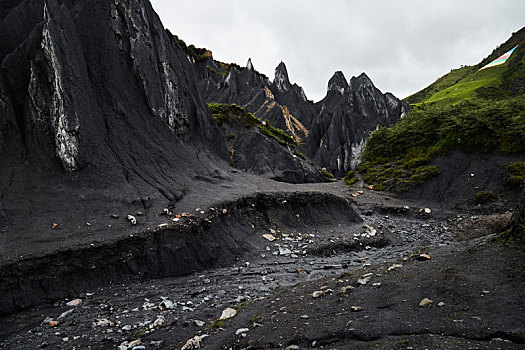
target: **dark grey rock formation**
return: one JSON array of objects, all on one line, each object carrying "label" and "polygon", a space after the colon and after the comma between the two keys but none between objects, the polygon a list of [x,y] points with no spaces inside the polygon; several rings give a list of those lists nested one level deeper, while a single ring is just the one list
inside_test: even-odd
[{"label": "dark grey rock formation", "polygon": [[230,153],[230,162],[233,167],[247,172],[278,181],[292,183],[314,183],[326,181],[324,175],[312,163],[307,161],[301,151],[296,145],[278,140],[263,133],[256,124],[247,123],[247,113],[239,108],[232,109],[227,121],[221,122],[220,129],[224,135],[228,135],[228,146]]},{"label": "dark grey rock formation", "polygon": [[2,2],[0,17],[0,189],[0,225],[3,240],[13,239],[19,223],[31,221],[26,233],[49,227],[54,221],[74,227],[82,225],[100,215],[107,217],[109,208],[125,207],[138,210],[158,202],[174,202],[182,197],[189,180],[196,174],[209,174],[214,168],[214,159],[227,158],[226,144],[198,91],[194,71],[174,37],[166,31],[147,0],[99,0],[89,1],[26,0],[15,2]]},{"label": "dark grey rock formation", "polygon": [[329,81],[327,95],[324,99],[317,103],[308,100],[302,88],[290,82],[285,64],[281,62],[276,68],[273,82],[255,70],[250,59],[245,70],[230,66],[228,72],[210,57],[206,62],[197,64],[200,79],[199,86],[207,102],[234,103],[244,107],[258,117],[270,120],[272,124],[286,131],[298,141],[305,144],[309,156],[319,167],[325,167],[336,176],[343,176],[357,165],[366,137],[380,125],[386,126],[392,124],[408,111],[408,105],[389,93],[383,94],[364,73],[347,81],[342,72],[336,72]]},{"label": "dark grey rock formation", "polygon": [[324,166],[336,176],[344,176],[350,169],[354,169],[359,162],[359,158],[367,136],[374,130],[380,126],[386,126],[392,124],[408,111],[408,105],[389,93],[384,94],[378,89],[374,85],[367,75],[363,73],[357,77],[352,77],[348,84],[342,72],[336,72],[329,81],[327,94],[325,98],[317,103],[318,113],[311,126],[309,135],[306,141],[309,155],[313,157],[315,162]]}]

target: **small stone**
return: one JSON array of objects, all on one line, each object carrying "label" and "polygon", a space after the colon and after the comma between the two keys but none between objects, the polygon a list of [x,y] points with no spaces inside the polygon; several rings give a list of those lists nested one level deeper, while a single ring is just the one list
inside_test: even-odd
[{"label": "small stone", "polygon": [[119,215],[117,214],[113,214],[112,213],[111,218],[118,219],[119,217]]},{"label": "small stone", "polygon": [[317,298],[325,294],[325,292],[323,291],[317,291],[313,292],[312,296],[313,298]]},{"label": "small stone", "polygon": [[82,299],[75,299],[73,300],[72,300],[66,303],[66,305],[71,307],[75,307],[79,306],[82,302]]},{"label": "small stone", "polygon": [[186,350],[197,349],[201,348],[203,339],[209,335],[205,335],[199,336],[197,335],[187,341],[185,345],[180,349],[182,350]]},{"label": "small stone", "polygon": [[269,230],[272,235],[275,235],[276,233],[276,231],[274,229],[270,228]]},{"label": "small stone", "polygon": [[298,350],[301,348],[297,345],[290,345],[286,347],[285,350]]},{"label": "small stone", "polygon": [[430,255],[426,254],[420,254],[419,256],[419,260],[429,260],[431,259]]},{"label": "small stone", "polygon": [[276,239],[275,236],[274,236],[271,234],[263,234],[262,236],[266,239],[271,242],[275,240]]},{"label": "small stone", "polygon": [[279,255],[288,255],[292,253],[292,251],[290,249],[286,248],[279,247]]},{"label": "small stone", "polygon": [[234,309],[230,308],[227,308],[223,310],[221,315],[219,319],[221,320],[228,319],[234,317],[237,313],[238,312]]},{"label": "small stone", "polygon": [[303,319],[307,319],[310,317],[307,315],[302,315],[301,318]]},{"label": "small stone", "polygon": [[136,346],[131,349],[133,350],[144,350],[146,349],[145,346],[141,345],[140,346]]},{"label": "small stone", "polygon": [[371,237],[375,236],[377,232],[377,230],[373,228],[374,227],[368,225],[364,225],[365,231],[365,233]]},{"label": "small stone", "polygon": [[485,294],[489,294],[491,292],[487,290],[483,290],[481,293],[485,295]]},{"label": "small stone", "polygon": [[427,214],[430,214],[432,212],[431,209],[427,208],[424,208],[424,212]]},{"label": "small stone", "polygon": [[345,294],[348,290],[354,289],[354,287],[352,286],[345,286],[340,288],[340,292],[341,294]]},{"label": "small stone", "polygon": [[166,223],[161,223],[163,224],[159,224],[158,227],[158,228],[162,228],[167,227],[170,225]]},{"label": "small stone", "polygon": [[53,223],[52,226],[53,229],[57,227],[59,225],[57,223]]},{"label": "small stone", "polygon": [[136,340],[130,342],[127,346],[131,348],[140,344],[141,344],[141,340],[140,339],[136,339]]},{"label": "small stone", "polygon": [[377,288],[381,287],[381,282],[375,282],[377,283],[373,283],[372,286],[377,287],[379,287]]},{"label": "small stone", "polygon": [[359,306],[351,306],[351,311],[353,312],[357,312],[362,311],[362,308]]},{"label": "small stone", "polygon": [[427,298],[423,298],[419,304],[420,307],[425,307],[430,305],[434,302],[433,301]]},{"label": "small stone", "polygon": [[446,305],[444,302],[440,302],[436,305],[439,307],[442,307]]},{"label": "small stone", "polygon": [[247,328],[241,328],[237,330],[235,334],[237,335],[248,332],[250,330]]},{"label": "small stone", "polygon": [[388,271],[390,271],[403,267],[403,265],[401,264],[394,264],[388,268]]},{"label": "small stone", "polygon": [[371,277],[366,277],[364,278],[359,278],[357,281],[358,284],[365,285],[371,280]]},{"label": "small stone", "polygon": [[123,331],[128,331],[132,329],[132,326],[130,325],[126,325],[121,328]]},{"label": "small stone", "polygon": [[58,326],[59,323],[57,321],[51,320],[53,321],[49,321],[48,324],[49,328],[53,328],[57,326]]},{"label": "small stone", "polygon": [[127,218],[129,220],[132,225],[136,225],[137,223],[137,221],[135,217],[131,215],[128,215]]},{"label": "small stone", "polygon": [[74,312],[74,309],[70,309],[70,310],[64,312],[57,318],[60,320],[66,317],[70,314]]},{"label": "small stone", "polygon": [[203,327],[205,324],[205,322],[200,320],[194,320],[194,323],[199,327]]},{"label": "small stone", "polygon": [[164,325],[165,321],[165,320],[164,316],[160,315],[159,315],[155,321],[153,323],[153,327],[160,327]]}]

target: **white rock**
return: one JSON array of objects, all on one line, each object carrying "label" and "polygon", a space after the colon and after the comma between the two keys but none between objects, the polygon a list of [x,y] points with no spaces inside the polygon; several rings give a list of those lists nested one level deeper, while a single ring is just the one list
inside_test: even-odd
[{"label": "white rock", "polygon": [[123,331],[128,331],[132,329],[132,326],[130,325],[126,325],[121,328]]},{"label": "white rock", "polygon": [[109,320],[104,318],[105,319],[98,320],[97,325],[98,326],[108,326],[110,325],[110,321]]},{"label": "white rock", "polygon": [[275,235],[276,233],[276,231],[274,229],[270,228],[269,230],[272,235]]},{"label": "white rock", "polygon": [[228,319],[234,317],[237,313],[235,309],[229,308],[227,308],[223,310],[221,315],[219,319],[221,320]]},{"label": "white rock", "polygon": [[194,323],[199,327],[203,327],[205,324],[205,322],[200,320],[194,320]]},{"label": "white rock", "polygon": [[165,324],[165,320],[164,316],[160,315],[159,315],[155,321],[153,323],[153,327],[159,327],[164,325]]},{"label": "white rock", "polygon": [[279,254],[282,255],[288,255],[292,253],[292,251],[290,249],[286,248],[279,247]]},{"label": "white rock", "polygon": [[371,278],[370,277],[367,277],[363,278],[359,278],[357,281],[358,284],[365,285],[369,282]]},{"label": "white rock", "polygon": [[366,225],[364,226],[366,235],[369,235],[371,237],[375,236],[377,232],[378,231],[371,226],[367,225]]},{"label": "white rock", "polygon": [[185,350],[200,349],[202,345],[202,340],[208,335],[197,336],[199,335],[197,335],[187,341],[185,345],[181,348],[181,350]]},{"label": "white rock", "polygon": [[426,214],[430,214],[431,213],[431,209],[427,208],[425,208],[424,211]]},{"label": "white rock", "polygon": [[74,307],[81,305],[82,301],[82,299],[76,299],[72,300],[66,303],[67,306]]},{"label": "white rock", "polygon": [[131,215],[128,215],[127,218],[129,220],[132,225],[136,225],[137,223],[137,221],[135,217]]},{"label": "white rock", "polygon": [[325,294],[325,292],[323,291],[317,291],[313,292],[312,296],[313,298],[317,298]]},{"label": "white rock", "polygon": [[266,239],[271,242],[275,240],[276,238],[271,234],[263,234],[262,236]]},{"label": "white rock", "polygon": [[237,330],[235,334],[237,335],[248,332],[250,330],[247,328],[241,328]]},{"label": "white rock", "polygon": [[167,309],[173,309],[175,305],[174,304],[173,302],[168,299],[164,299],[161,303],[160,305],[166,308]]}]

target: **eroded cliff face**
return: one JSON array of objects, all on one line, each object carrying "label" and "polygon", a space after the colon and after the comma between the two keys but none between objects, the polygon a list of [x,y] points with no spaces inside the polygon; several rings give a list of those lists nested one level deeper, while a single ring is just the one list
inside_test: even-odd
[{"label": "eroded cliff face", "polygon": [[408,111],[408,105],[389,93],[383,94],[364,73],[347,81],[342,72],[336,72],[329,81],[327,94],[324,99],[316,103],[309,101],[301,87],[290,82],[285,64],[281,62],[276,68],[273,82],[255,70],[250,59],[245,69],[231,65],[226,67],[209,57],[202,62],[196,63],[196,68],[200,79],[199,86],[207,102],[234,103],[245,108],[260,118],[267,119],[274,125],[284,130],[295,138],[297,142],[304,143],[309,157],[320,167],[324,167],[336,176],[343,176],[350,170],[357,166],[367,136],[380,125],[385,126],[392,124]]},{"label": "eroded cliff face", "polygon": [[217,159],[227,159],[226,144],[197,88],[195,73],[185,54],[171,34],[166,31],[147,0],[63,0],[25,0],[15,3],[4,3],[0,12],[0,184],[0,224],[3,233],[13,231],[16,224],[31,219],[36,231],[39,224],[68,221],[89,222],[89,217],[108,214],[109,208],[125,207],[143,209],[156,203],[172,203],[181,198],[196,174],[206,175],[215,172]]},{"label": "eroded cliff face", "polygon": [[310,130],[310,134],[307,140],[308,153],[313,157],[314,161],[324,166],[337,176],[343,176],[351,169],[356,169],[365,141],[369,134],[380,126],[387,126],[392,124],[405,114],[408,110],[408,105],[389,93],[384,94],[376,88],[368,76],[363,73],[357,77],[352,77],[348,83],[342,72],[336,72],[329,82],[327,96],[315,105],[319,108]]}]

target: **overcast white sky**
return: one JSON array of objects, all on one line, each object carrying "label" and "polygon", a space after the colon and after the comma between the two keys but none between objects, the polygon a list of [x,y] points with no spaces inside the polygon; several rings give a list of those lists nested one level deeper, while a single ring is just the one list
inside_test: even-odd
[{"label": "overcast white sky", "polygon": [[165,27],[190,44],[212,50],[215,59],[225,62],[235,62],[243,67],[251,56],[255,68],[273,80],[275,68],[281,60],[285,62],[291,81],[303,87],[309,99],[317,101],[325,96],[328,81],[335,71],[342,70],[347,79],[365,72],[383,92],[389,91],[402,98],[420,90],[442,75],[459,66],[477,64],[496,47],[525,25],[525,0],[442,0],[438,1],[410,0],[273,0],[258,1],[238,0],[201,0],[197,1],[179,0],[151,0]]}]

